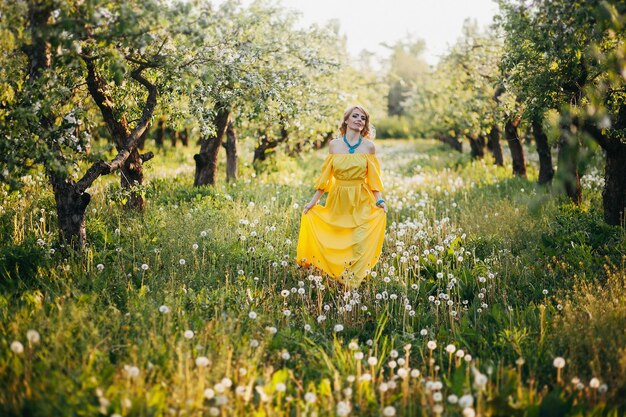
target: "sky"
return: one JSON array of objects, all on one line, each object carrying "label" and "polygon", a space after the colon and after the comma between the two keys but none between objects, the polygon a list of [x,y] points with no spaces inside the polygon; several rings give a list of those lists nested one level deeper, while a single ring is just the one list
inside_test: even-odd
[{"label": "sky", "polygon": [[387,49],[379,44],[383,43],[392,44],[408,35],[425,40],[427,48],[424,57],[429,64],[436,64],[438,60],[456,40],[460,36],[463,23],[466,18],[475,19],[481,28],[489,25],[497,11],[497,6],[493,0],[280,0],[285,7],[301,12],[301,24],[306,27],[313,23],[324,23],[332,19],[340,20],[340,33],[346,35],[348,52],[354,56],[358,55],[361,50],[366,49],[382,57],[387,56]]}]

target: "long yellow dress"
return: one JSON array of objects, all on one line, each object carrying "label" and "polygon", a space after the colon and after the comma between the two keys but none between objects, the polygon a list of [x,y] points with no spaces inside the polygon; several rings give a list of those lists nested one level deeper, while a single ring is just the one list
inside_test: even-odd
[{"label": "long yellow dress", "polygon": [[354,154],[329,154],[322,167],[322,172],[315,184],[316,189],[328,192],[325,206],[317,205],[302,215],[297,250],[297,263],[304,267],[314,266],[348,287],[353,288],[358,287],[369,271],[378,261],[382,248],[386,223],[386,214],[383,209],[376,206],[373,191],[383,191],[383,186],[380,176],[380,165],[376,155],[356,153]]}]

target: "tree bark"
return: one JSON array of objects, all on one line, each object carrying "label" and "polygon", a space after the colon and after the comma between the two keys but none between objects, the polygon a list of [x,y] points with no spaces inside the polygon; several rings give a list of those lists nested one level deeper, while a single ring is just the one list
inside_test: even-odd
[{"label": "tree bark", "polygon": [[462,153],[462,145],[461,141],[458,140],[458,138],[447,134],[438,134],[434,136],[438,140],[448,145],[454,149],[455,150]]},{"label": "tree bark", "polygon": [[605,184],[603,192],[603,205],[605,222],[611,225],[617,225],[626,226],[626,146],[623,145],[616,153],[606,153],[605,164]]},{"label": "tree bark", "polygon": [[260,162],[265,161],[269,153],[274,151],[274,150],[279,144],[288,142],[289,138],[288,132],[285,127],[285,124],[281,122],[280,127],[280,137],[274,140],[270,139],[267,132],[262,133],[259,135],[260,141],[255,148],[253,160],[253,164]]},{"label": "tree bark", "polygon": [[470,147],[472,159],[482,159],[484,156],[484,149],[486,145],[484,136],[480,136],[473,134],[467,134],[466,136],[470,143]]},{"label": "tree bark", "polygon": [[187,127],[185,128],[179,132],[179,138],[183,147],[188,147],[189,143],[189,128]]},{"label": "tree bark", "polygon": [[194,159],[196,163],[196,169],[195,173],[194,186],[211,185],[215,185],[219,150],[225,133],[230,115],[230,109],[224,104],[218,103],[216,106],[216,113],[214,121],[216,131],[215,135],[200,139],[200,150],[198,154],[194,155]]},{"label": "tree bark", "polygon": [[85,192],[79,192],[74,184],[62,179],[55,179],[51,181],[53,188],[56,206],[60,239],[62,243],[70,245],[75,248],[81,248],[85,246],[87,242],[85,220],[85,212],[91,197],[89,193]]},{"label": "tree bark", "polygon": [[227,182],[233,181],[234,182],[237,180],[238,170],[237,139],[236,132],[234,128],[234,123],[231,121],[229,121],[226,132],[226,141],[224,145],[226,152],[226,163],[227,161],[226,172],[227,176],[226,178]]},{"label": "tree bark", "polygon": [[539,171],[538,184],[543,185],[550,185],[554,176],[554,169],[552,165],[552,161],[551,150],[548,144],[548,139],[543,129],[541,120],[537,119],[532,119],[532,129],[536,144],[540,164]]},{"label": "tree bark", "polygon": [[580,175],[578,169],[578,140],[571,130],[571,123],[562,119],[561,124],[561,136],[559,139],[559,144],[557,168],[556,176],[560,184],[564,189],[566,194],[572,202],[576,205],[580,204],[582,197],[582,192],[580,180]]},{"label": "tree bark", "polygon": [[166,120],[164,117],[160,117],[158,121],[155,142],[157,147],[163,147],[164,143],[165,133],[165,124]]},{"label": "tree bark", "polygon": [[487,147],[491,152],[494,159],[496,165],[500,166],[504,166],[502,148],[500,140],[501,134],[499,127],[494,123],[488,137]]},{"label": "tree bark", "polygon": [[526,167],[524,150],[521,143],[518,133],[518,127],[521,120],[520,118],[514,118],[516,119],[509,118],[505,125],[505,137],[509,145],[512,159],[513,171],[513,175],[526,178]]}]

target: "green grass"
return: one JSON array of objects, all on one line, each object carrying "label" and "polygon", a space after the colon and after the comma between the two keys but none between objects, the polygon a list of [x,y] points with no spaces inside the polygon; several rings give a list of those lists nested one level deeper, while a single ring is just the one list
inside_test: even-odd
[{"label": "green grass", "polygon": [[[249,153],[243,152],[239,182],[229,185],[221,181],[214,187],[193,188],[193,147],[163,151],[146,167],[146,212],[129,215],[119,205],[123,197],[115,177],[100,179],[93,189],[87,220],[89,246],[82,255],[57,246],[53,198],[43,179],[36,177],[18,194],[5,192],[0,197],[0,289],[0,415],[285,415],[337,415],[350,408],[350,415],[380,415],[393,409],[397,415],[461,415],[466,407],[481,415],[622,415],[626,388],[626,312],[624,302],[626,238],[622,229],[603,225],[599,187],[591,180],[580,208],[535,185],[536,167],[529,166],[529,179],[512,178],[510,166],[503,168],[453,152],[433,141],[379,141],[378,148],[390,211],[383,254],[371,277],[355,292],[347,293],[326,279],[297,268],[294,261],[301,210],[312,194],[312,184],[327,151],[276,161],[264,173],[255,173]],[[563,356],[566,366],[557,373],[552,360]],[[28,340],[29,329],[38,331],[40,341]]]}]

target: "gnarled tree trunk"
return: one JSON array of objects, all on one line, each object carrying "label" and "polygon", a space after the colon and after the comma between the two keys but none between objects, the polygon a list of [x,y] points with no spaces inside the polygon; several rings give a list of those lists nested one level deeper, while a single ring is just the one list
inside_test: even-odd
[{"label": "gnarled tree trunk", "polygon": [[537,148],[540,166],[539,171],[538,184],[543,185],[545,184],[550,185],[554,176],[554,170],[552,164],[552,158],[547,136],[543,130],[541,120],[533,119],[532,122],[532,128]]},{"label": "gnarled tree trunk", "polygon": [[226,172],[227,176],[226,178],[227,182],[233,181],[233,182],[237,180],[238,170],[237,140],[236,132],[234,128],[234,124],[233,121],[229,121],[226,132],[226,141],[224,145],[226,152],[226,163],[227,161]]},{"label": "gnarled tree trunk", "polygon": [[165,124],[166,120],[164,117],[160,117],[158,121],[156,135],[155,139],[155,143],[157,147],[161,147],[164,145],[165,131]]},{"label": "gnarled tree trunk", "polygon": [[624,227],[626,224],[626,145],[622,145],[616,151],[611,153],[607,152],[605,160],[605,184],[603,192],[603,205],[605,222],[612,225],[620,225]]},{"label": "gnarled tree trunk", "polygon": [[472,159],[482,159],[484,156],[484,150],[486,143],[484,136],[472,134],[467,134],[466,136],[469,141]]},{"label": "gnarled tree trunk", "polygon": [[503,159],[503,155],[502,148],[500,140],[501,133],[499,128],[495,123],[492,127],[488,137],[487,147],[491,152],[494,159],[496,165],[500,166],[504,166]]},{"label": "gnarled tree trunk", "polygon": [[194,186],[211,185],[215,185],[219,150],[221,146],[222,140],[225,133],[230,115],[230,108],[223,104],[219,103],[216,106],[216,112],[214,121],[216,130],[215,135],[200,139],[200,150],[198,154],[194,155],[194,159],[196,163],[196,169],[195,173]]},{"label": "gnarled tree trunk", "polygon": [[556,177],[571,201],[576,205],[580,204],[582,197],[582,190],[580,180],[580,175],[578,169],[578,139],[572,131],[570,121],[561,119],[561,135],[558,142],[559,146]]},{"label": "gnarled tree trunk", "polygon": [[505,137],[509,145],[512,159],[513,171],[514,176],[526,177],[526,167],[524,150],[521,143],[518,133],[518,127],[521,120],[520,118],[514,118],[516,119],[509,118],[505,125]]},{"label": "gnarled tree trunk", "polygon": [[79,192],[73,183],[58,178],[51,181],[53,188],[56,206],[60,239],[62,243],[70,245],[75,248],[84,247],[87,242],[85,220],[85,212],[91,197],[89,193],[85,192]]},{"label": "gnarled tree trunk", "polygon": [[435,137],[438,140],[448,145],[458,152],[462,152],[462,142],[458,140],[459,139],[448,134],[436,134]]}]

